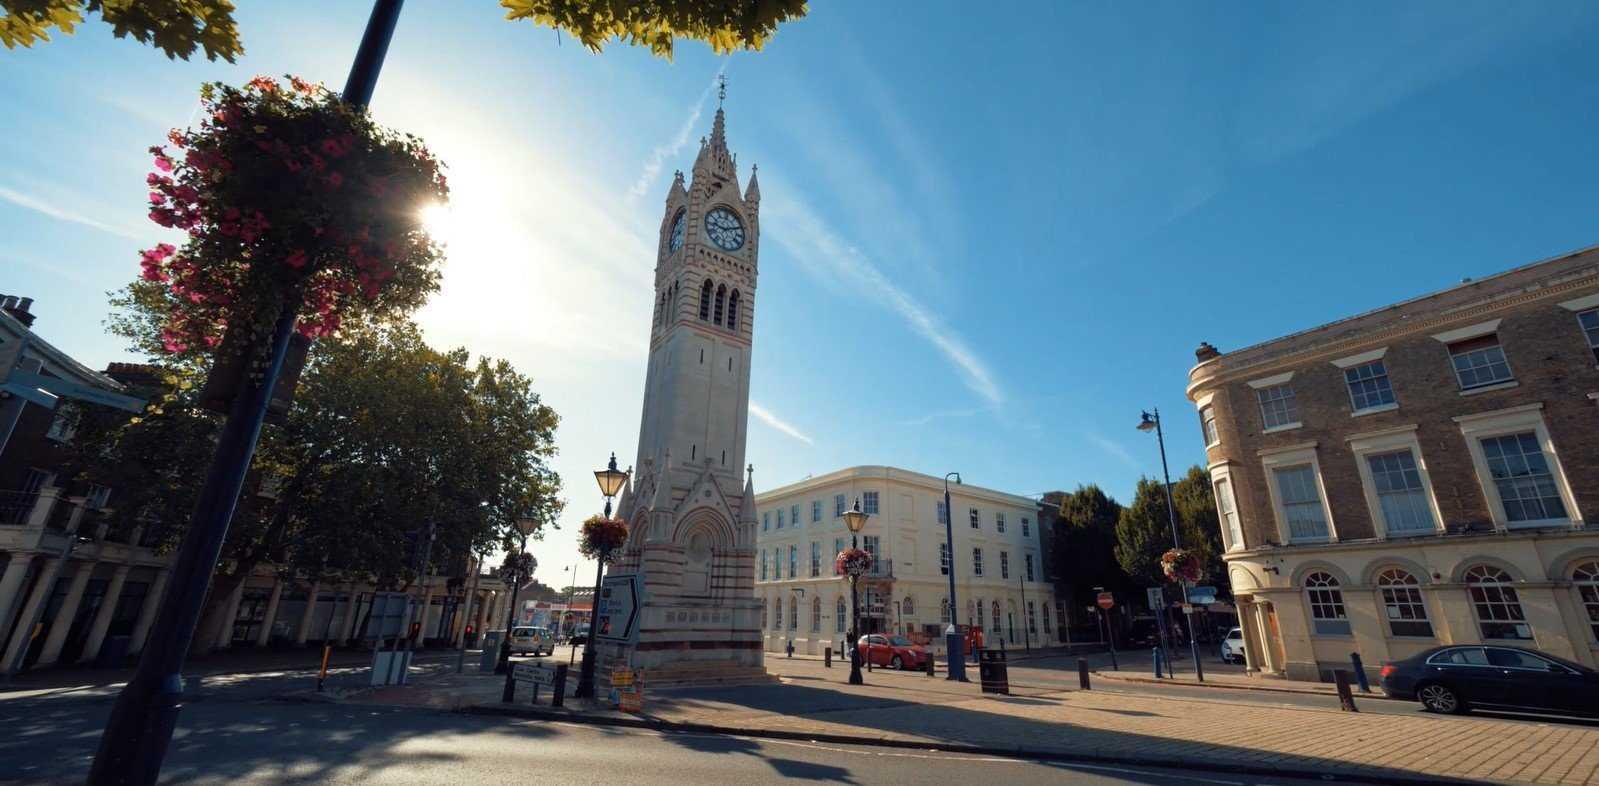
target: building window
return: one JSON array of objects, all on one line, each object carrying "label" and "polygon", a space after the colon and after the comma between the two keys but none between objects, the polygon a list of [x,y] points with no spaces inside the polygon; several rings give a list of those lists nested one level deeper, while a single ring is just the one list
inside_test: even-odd
[{"label": "building window", "polygon": [[1008,552],[1001,550],[999,554],[1001,573],[1001,579],[1008,579],[1009,575],[1008,560]]},{"label": "building window", "polygon": [[1466,571],[1465,581],[1484,639],[1502,639],[1529,640],[1533,638],[1511,578],[1504,570],[1488,565],[1476,565]]},{"label": "building window", "polygon": [[713,286],[712,280],[706,279],[703,284],[700,298],[699,313],[699,318],[703,321],[709,321],[710,317]]},{"label": "building window", "polygon": [[984,625],[984,604],[982,600],[978,599],[975,604],[976,608],[976,626],[981,629]]},{"label": "building window", "polygon": [[798,630],[798,618],[797,597],[790,595],[788,603],[789,617],[788,626],[789,630]]},{"label": "building window", "polygon": [[75,434],[77,419],[77,409],[69,403],[63,403],[57,407],[53,415],[51,423],[46,433],[46,437],[54,442],[69,443]]},{"label": "building window", "polygon": [[773,580],[781,580],[782,576],[781,565],[781,548],[779,547],[773,549]]},{"label": "building window", "polygon": [[765,629],[770,618],[769,609],[769,605],[763,598],[762,602],[761,615],[761,628]]},{"label": "building window", "polygon": [[1290,384],[1281,384],[1256,390],[1262,415],[1263,427],[1269,429],[1297,425],[1299,421],[1299,412],[1293,388]]},{"label": "building window", "polygon": [[940,623],[948,625],[951,620],[951,611],[948,597],[940,600]]},{"label": "building window", "polygon": [[939,544],[940,575],[948,575],[950,570],[950,560],[949,545],[946,541]]},{"label": "building window", "polygon": [[98,484],[90,484],[85,497],[85,504],[88,509],[93,510],[102,510],[107,506],[111,492],[111,488]]},{"label": "building window", "polygon": [[999,533],[1005,533],[1006,523],[1005,514],[1002,512],[996,512],[995,520],[996,522],[996,531]]},{"label": "building window", "polygon": [[911,617],[915,615],[915,605],[913,596],[908,595],[902,600],[901,609],[901,614],[906,617]]},{"label": "building window", "polygon": [[771,517],[770,511],[766,511],[762,513],[762,527],[763,531],[767,531],[770,529]]},{"label": "building window", "polygon": [[793,504],[790,509],[790,520],[792,525],[797,527],[801,525],[800,508],[798,504]]},{"label": "building window", "polygon": [[1034,562],[1034,558],[1032,554],[1024,554],[1025,575],[1026,581],[1030,582],[1035,581]]},{"label": "building window", "polygon": [[813,500],[811,504],[811,522],[817,522],[821,521],[822,515],[822,503],[818,500]]},{"label": "building window", "polygon": [[840,634],[845,633],[847,618],[847,612],[845,600],[841,597],[837,599],[835,606],[835,632]]},{"label": "building window", "polygon": [[869,515],[879,515],[879,494],[875,491],[865,491],[863,494],[863,512]]},{"label": "building window", "polygon": [[783,616],[782,597],[773,598],[772,630],[777,630],[781,629]]},{"label": "building window", "polygon": [[716,291],[713,320],[714,324],[722,325],[726,295],[727,290],[725,285],[719,285]]},{"label": "building window", "polygon": [[1388,534],[1411,534],[1435,532],[1437,528],[1429,500],[1413,452],[1408,450],[1372,455],[1366,457],[1385,528]]},{"label": "building window", "polygon": [[1311,464],[1274,469],[1281,505],[1291,541],[1325,540],[1329,538],[1329,527],[1320,499],[1314,470]]},{"label": "building window", "polygon": [[768,576],[768,555],[763,549],[760,554],[760,566],[759,570],[760,580],[766,581]]},{"label": "building window", "polygon": [[1395,399],[1384,363],[1379,359],[1371,362],[1345,369],[1344,373],[1353,409],[1356,412],[1395,404]]},{"label": "building window", "polygon": [[729,296],[727,313],[726,326],[736,332],[739,328],[738,317],[740,294],[738,290],[734,289]]},{"label": "building window", "polygon": [[821,555],[821,543],[813,540],[810,545],[810,577],[820,577]]},{"label": "building window", "polygon": [[973,575],[979,577],[983,575],[982,558],[982,548],[973,548]]},{"label": "building window", "polygon": [[834,552],[835,556],[843,551],[845,547],[845,542],[843,537],[836,537],[834,544]]},{"label": "building window", "polygon": [[1225,541],[1224,548],[1229,551],[1244,548],[1244,543],[1239,516],[1229,478],[1224,477],[1216,480],[1214,484],[1215,497],[1222,524],[1222,532]]},{"label": "building window", "polygon": [[974,529],[980,529],[980,516],[978,508],[971,508],[969,511],[969,519],[970,527]]},{"label": "building window", "polygon": [[873,565],[872,574],[876,574],[884,570],[886,567],[880,564],[880,537],[875,535],[862,535],[861,539],[863,550],[867,551],[873,557]]},{"label": "building window", "polygon": [[944,502],[936,502],[937,519],[937,523],[942,524],[947,524],[947,511]]},{"label": "building window", "polygon": [[1034,601],[1029,600],[1027,603],[1027,620],[1028,630],[1031,635],[1036,636],[1038,632],[1036,621],[1036,606]]},{"label": "building window", "polygon": [[1200,409],[1203,436],[1206,446],[1210,447],[1219,444],[1219,439],[1215,413],[1213,406],[1207,405]]},{"label": "building window", "polygon": [[1030,537],[1030,521],[1028,517],[1021,517],[1021,533],[1024,538]]},{"label": "building window", "polygon": [[1513,380],[1513,377],[1496,333],[1453,343],[1448,346],[1461,391]]},{"label": "building window", "polygon": [[838,494],[834,496],[835,510],[835,517],[842,517],[845,511],[845,494]]},{"label": "building window", "polygon": [[1599,642],[1599,561],[1591,561],[1578,566],[1573,570],[1572,579],[1576,588],[1589,625],[1590,632],[1595,640]]},{"label": "building window", "polygon": [[821,632],[822,608],[822,602],[819,596],[812,599],[812,609],[811,632]]},{"label": "building window", "polygon": [[780,507],[776,512],[776,528],[780,529],[784,528],[784,512]]},{"label": "building window", "polygon": [[1377,581],[1386,618],[1393,636],[1431,637],[1433,633],[1424,602],[1415,577],[1404,569],[1390,568],[1378,574]]},{"label": "building window", "polygon": [[1534,431],[1486,438],[1480,441],[1487,466],[1498,492],[1506,520],[1511,523],[1566,520],[1567,514],[1548,462]]},{"label": "building window", "polygon": [[799,574],[797,570],[797,545],[790,545],[788,548],[788,555],[789,559],[788,564],[790,578],[797,578]]},{"label": "building window", "polygon": [[1052,633],[1051,624],[1050,607],[1047,602],[1042,605],[1042,618],[1044,630],[1046,636]]},{"label": "building window", "polygon": [[1315,572],[1307,576],[1304,582],[1311,608],[1314,632],[1319,635],[1349,635],[1351,631],[1349,622],[1347,618],[1338,580],[1330,574],[1323,572]]},{"label": "building window", "polygon": [[1577,314],[1579,324],[1583,331],[1588,345],[1597,362],[1599,362],[1599,309],[1590,309]]},{"label": "building window", "polygon": [[998,632],[1001,624],[1001,616],[1000,605],[998,601],[994,601],[990,604],[991,614],[991,623],[995,631]]}]

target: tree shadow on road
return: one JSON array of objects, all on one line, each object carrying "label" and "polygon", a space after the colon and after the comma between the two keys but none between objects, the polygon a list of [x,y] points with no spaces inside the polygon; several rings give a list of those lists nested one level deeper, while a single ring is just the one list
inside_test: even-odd
[{"label": "tree shadow on road", "polygon": [[847,768],[834,765],[817,763],[771,756],[762,750],[762,746],[755,741],[744,737],[690,733],[671,733],[664,736],[668,741],[692,751],[711,754],[741,754],[756,757],[768,765],[778,774],[788,778],[811,781],[846,783],[857,783]]}]

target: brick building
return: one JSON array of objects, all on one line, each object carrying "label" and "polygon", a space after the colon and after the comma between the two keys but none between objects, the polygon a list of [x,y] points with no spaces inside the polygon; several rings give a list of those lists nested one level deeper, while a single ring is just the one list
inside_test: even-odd
[{"label": "brick building", "polygon": [[1199,412],[1251,672],[1297,679],[1321,679],[1359,651],[1369,670],[1434,645],[1494,640],[1533,647],[1592,666],[1599,662],[1599,533],[1584,517],[1599,512],[1599,253],[1597,247],[1533,264],[1229,353],[1201,344],[1186,393]]}]

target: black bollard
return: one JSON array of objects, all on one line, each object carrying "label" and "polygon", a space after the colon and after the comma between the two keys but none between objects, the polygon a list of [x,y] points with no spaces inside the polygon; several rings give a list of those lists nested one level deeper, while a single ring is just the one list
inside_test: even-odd
[{"label": "black bollard", "polygon": [[831,668],[832,662],[832,656],[833,650],[831,645],[830,645],[824,649],[824,668]]},{"label": "black bollard", "polygon": [[1354,673],[1358,684],[1362,693],[1371,693],[1369,681],[1364,669],[1361,657],[1358,652],[1352,652],[1350,655]]},{"label": "black bollard", "polygon": [[925,663],[925,668],[926,676],[930,677],[934,677],[934,659],[930,654]]},{"label": "black bollard", "polygon": [[1358,712],[1350,687],[1349,673],[1343,670],[1335,670],[1333,674],[1335,686],[1342,710],[1349,712]]},{"label": "black bollard", "polygon": [[1084,657],[1078,657],[1077,662],[1080,690],[1091,690],[1089,667],[1088,660]]},{"label": "black bollard", "polygon": [[511,668],[506,671],[505,684],[502,693],[502,702],[506,703],[510,703],[514,702],[515,691],[514,672]]}]

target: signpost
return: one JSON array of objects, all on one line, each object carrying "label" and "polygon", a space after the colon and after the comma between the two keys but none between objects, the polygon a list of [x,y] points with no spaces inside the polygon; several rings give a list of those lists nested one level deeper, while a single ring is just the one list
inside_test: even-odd
[{"label": "signpost", "polygon": [[514,699],[515,686],[520,685],[530,686],[533,692],[531,701],[535,704],[538,702],[540,687],[551,688],[551,706],[562,707],[564,703],[565,686],[568,669],[567,664],[527,663],[514,663],[507,676],[508,686],[506,693],[508,702]]},{"label": "signpost", "polygon": [[622,643],[631,642],[637,634],[639,603],[639,578],[637,574],[612,574],[603,578],[601,595],[596,604],[594,625],[590,629],[597,639]]},{"label": "signpost", "polygon": [[1113,593],[1108,592],[1100,592],[1097,597],[1097,604],[1100,608],[1108,611],[1115,606],[1115,601]]}]

